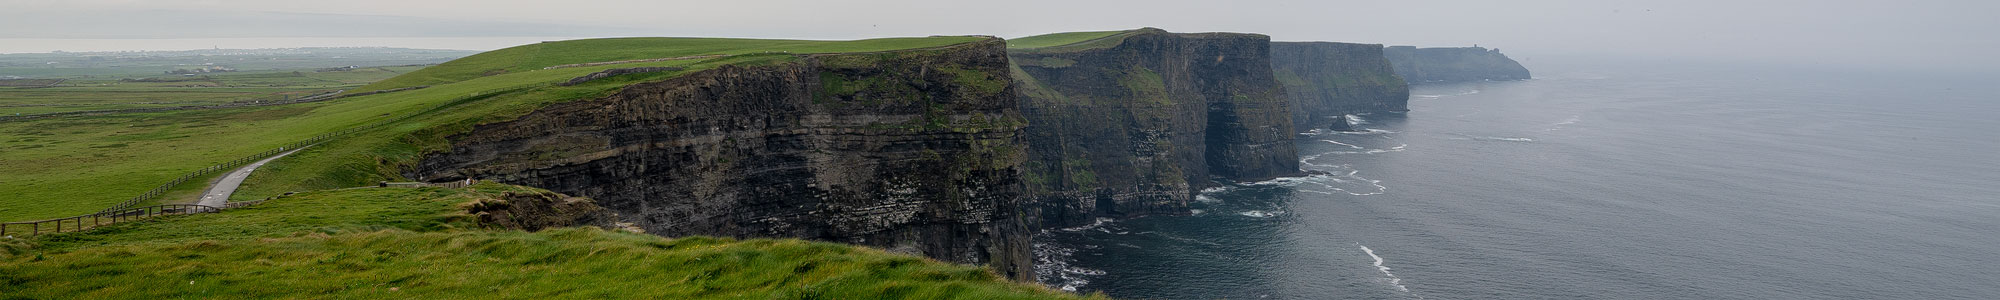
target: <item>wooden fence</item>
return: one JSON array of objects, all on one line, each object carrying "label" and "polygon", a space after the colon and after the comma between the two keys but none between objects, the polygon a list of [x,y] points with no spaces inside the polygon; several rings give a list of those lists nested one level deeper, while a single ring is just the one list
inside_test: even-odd
[{"label": "wooden fence", "polygon": [[272,149],[204,168],[185,174],[130,199],[102,210],[100,213],[129,208],[161,196],[171,189],[190,180],[198,179],[216,172],[233,170],[234,168],[294,149],[313,145],[344,136],[404,120],[414,116],[432,112],[507,91],[505,88],[474,93],[467,97],[415,113],[401,115],[360,126],[314,136],[308,139],[288,144]]},{"label": "wooden fence", "polygon": [[[188,204],[164,204],[111,211],[71,217],[36,221],[0,223],[0,237],[8,237],[24,234],[31,236],[54,233],[82,231],[100,226],[149,219],[160,216],[193,214],[199,213],[217,212],[225,208]],[[257,203],[247,203],[240,205],[231,204],[231,208],[252,205]]]},{"label": "wooden fence", "polygon": [[[263,201],[230,202],[221,207],[186,204],[167,204],[138,207],[134,206],[162,195],[179,184],[219,171],[227,170],[290,150],[313,145],[358,132],[401,121],[417,115],[425,114],[487,98],[521,88],[488,90],[473,93],[465,97],[417,112],[393,117],[364,125],[319,135],[273,149],[205,168],[186,174],[130,199],[96,213],[78,216],[37,221],[0,223],[0,238],[15,233],[25,232],[32,236],[47,233],[71,232],[84,230],[98,226],[130,221],[162,215],[177,215],[210,212],[253,205]],[[472,185],[478,181],[469,179],[461,182],[439,183],[409,183],[414,187],[437,187],[460,188]],[[389,183],[385,182],[381,185],[387,187]],[[28,231],[19,231],[24,227]]]}]

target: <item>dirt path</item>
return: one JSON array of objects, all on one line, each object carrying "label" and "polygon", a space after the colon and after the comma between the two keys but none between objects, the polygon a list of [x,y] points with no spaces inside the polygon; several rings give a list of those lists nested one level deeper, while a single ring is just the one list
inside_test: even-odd
[{"label": "dirt path", "polygon": [[211,184],[201,197],[195,204],[213,207],[224,207],[230,197],[247,177],[258,168],[274,160],[294,153],[306,147],[301,147],[266,158],[243,166],[230,172]]}]

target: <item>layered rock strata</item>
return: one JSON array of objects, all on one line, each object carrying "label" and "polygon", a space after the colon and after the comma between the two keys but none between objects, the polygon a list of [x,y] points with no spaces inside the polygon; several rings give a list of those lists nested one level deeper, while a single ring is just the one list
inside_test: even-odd
[{"label": "layered rock strata", "polygon": [[1272,65],[1277,78],[1284,86],[1290,97],[1295,126],[1301,130],[1314,128],[1340,130],[1349,130],[1344,115],[1359,113],[1393,111],[1407,111],[1408,86],[1403,79],[1395,74],[1391,64],[1384,54],[1383,45],[1324,42],[1274,42],[1271,47]]},{"label": "layered rock strata", "polygon": [[814,239],[873,246],[963,263],[986,264],[1004,275],[1020,279],[1031,277],[1020,168],[1028,153],[1021,140],[1025,122],[1017,111],[1003,42],[993,39],[948,47],[885,52],[799,56],[794,62],[755,66],[729,66],[693,72],[665,80],[631,85],[607,97],[549,105],[512,121],[481,125],[468,133],[451,137],[451,151],[426,156],[409,177],[442,180],[470,177],[541,188],[591,198],[647,232],[667,236],[701,235]]},{"label": "layered rock strata", "polygon": [[1290,109],[1284,88],[1272,76],[1268,36],[1230,33],[1179,34],[1148,28],[1069,45],[1011,50],[1015,82],[1020,90],[1019,106],[1027,120],[1028,159],[1024,166],[1031,206],[1040,228],[1083,225],[1099,217],[1118,218],[1160,214],[1185,214],[1196,191],[1213,184],[1211,178],[1251,181],[1298,174]]}]

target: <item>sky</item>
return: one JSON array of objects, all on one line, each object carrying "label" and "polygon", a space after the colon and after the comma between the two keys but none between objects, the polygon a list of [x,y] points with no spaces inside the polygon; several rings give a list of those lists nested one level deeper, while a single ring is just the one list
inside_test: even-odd
[{"label": "sky", "polygon": [[484,50],[545,40],[627,36],[694,36],[823,39],[972,34],[1019,37],[1045,33],[1156,27],[1178,32],[1260,32],[1280,41],[1333,41],[1426,46],[1482,46],[1500,49],[1518,59],[1570,56],[1603,56],[1901,68],[2000,69],[2000,56],[1988,54],[2000,44],[2000,1],[1542,1],[1439,0],[1385,1],[1100,1],[1078,0],[960,1],[929,0],[814,1],[474,0],[349,0],[327,1],[247,0],[0,0],[0,52],[43,52],[53,50],[160,50],[217,47],[386,46]]}]

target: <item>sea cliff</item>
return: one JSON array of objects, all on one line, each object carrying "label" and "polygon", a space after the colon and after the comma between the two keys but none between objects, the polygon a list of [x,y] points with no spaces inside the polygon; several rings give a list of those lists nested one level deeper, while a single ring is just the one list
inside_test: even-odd
[{"label": "sea cliff", "polygon": [[1300,131],[1311,128],[1345,130],[1347,124],[1344,115],[1358,113],[1392,111],[1407,111],[1408,86],[1402,78],[1394,73],[1391,63],[1384,55],[1383,45],[1325,42],[1276,42],[1271,45],[1272,66],[1278,79],[1289,93],[1295,125]]},{"label": "sea cliff", "polygon": [[1489,49],[1478,47],[1446,48],[1419,48],[1411,46],[1392,46],[1386,48],[1384,54],[1394,66],[1395,73],[1411,83],[1433,83],[1496,80],[1523,80],[1531,78],[1529,70],[1496,49]]},{"label": "sea cliff", "polygon": [[1021,139],[1025,123],[1017,109],[1003,42],[995,39],[945,47],[862,53],[800,55],[796,61],[723,67],[627,86],[607,97],[548,105],[515,120],[480,125],[467,133],[451,136],[450,151],[428,154],[407,177],[434,180],[476,178],[536,187],[593,199],[649,233],[668,236],[696,235],[799,238],[859,244],[964,263],[986,264],[1005,276],[1023,280],[1030,276],[1026,227],[1019,209],[1025,197],[1020,172],[1027,153]]},{"label": "sea cliff", "polygon": [[1082,225],[1097,218],[1119,218],[1161,214],[1185,214],[1195,191],[1214,184],[1212,178],[1249,181],[1299,174],[1289,100],[1271,71],[1269,37],[1255,34],[1221,33],[1179,34],[1149,27],[1056,46],[1011,49],[1014,82],[1020,89],[1018,104],[1027,121],[1028,158],[1024,164],[1029,206],[1041,228]]}]

